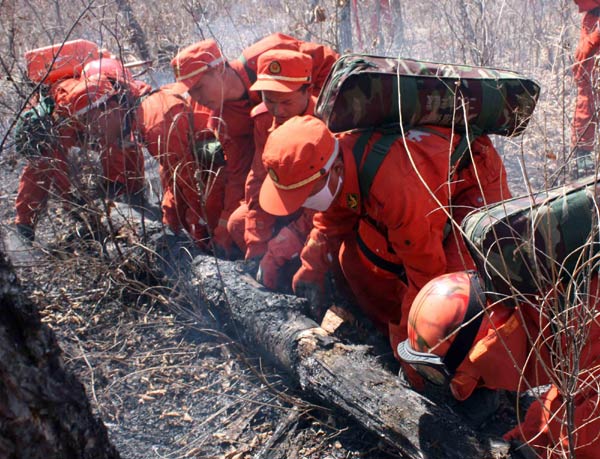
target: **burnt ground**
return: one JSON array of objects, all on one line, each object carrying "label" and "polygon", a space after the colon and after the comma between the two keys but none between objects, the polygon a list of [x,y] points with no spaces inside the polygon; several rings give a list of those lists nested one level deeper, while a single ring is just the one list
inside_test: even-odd
[{"label": "burnt ground", "polygon": [[[195,308],[195,314],[182,314],[182,301],[166,287],[166,280],[148,276],[154,269],[124,250],[122,254],[112,251],[102,254],[95,243],[88,243],[73,231],[82,225],[59,203],[53,200],[38,226],[39,243],[32,252],[11,252],[23,288],[39,307],[43,320],[58,335],[67,367],[80,378],[98,415],[108,427],[111,438],[124,458],[214,458],[233,459],[256,458],[364,458],[381,459],[402,457],[375,437],[337,413],[314,404],[250,349],[244,348],[221,329],[218,318],[202,308]],[[14,216],[14,201],[21,165],[12,166],[3,159],[0,207],[5,239],[15,241],[11,223]],[[486,426],[499,434],[511,422],[512,412],[505,398],[503,408]]]},{"label": "burnt ground", "polygon": [[44,322],[58,335],[67,368],[74,372],[84,385],[94,408],[109,430],[110,437],[124,459],[173,458],[218,458],[229,459],[258,458],[391,458],[400,457],[367,432],[335,413],[302,399],[302,394],[250,349],[246,349],[220,330],[218,322],[210,313],[181,314],[181,301],[165,287],[166,282],[146,275],[152,268],[114,252],[102,255],[96,244],[87,242],[74,232],[83,225],[54,199],[38,224],[36,250],[21,252],[16,245],[13,225],[15,195],[22,164],[13,169],[3,160],[0,208],[5,238],[11,242],[11,255],[24,290],[38,306]]}]

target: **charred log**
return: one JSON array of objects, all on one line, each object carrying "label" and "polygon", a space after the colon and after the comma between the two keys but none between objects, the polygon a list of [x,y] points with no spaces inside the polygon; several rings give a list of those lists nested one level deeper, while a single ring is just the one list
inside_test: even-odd
[{"label": "charred log", "polygon": [[473,458],[481,459],[507,457],[507,448],[502,444],[496,444],[477,436],[456,413],[446,407],[438,405],[403,385],[398,376],[387,370],[373,353],[370,346],[345,344],[327,332],[305,314],[308,305],[305,300],[291,295],[277,294],[265,290],[248,274],[243,263],[218,260],[211,256],[190,254],[190,247],[162,239],[163,247],[161,270],[177,277],[178,286],[198,309],[213,308],[228,318],[242,341],[288,373],[291,377],[310,397],[352,419],[397,449],[408,458],[464,459]]},{"label": "charred log", "polygon": [[244,341],[255,349],[259,349],[294,378],[301,388],[324,404],[339,410],[398,449],[408,458],[464,459],[500,458],[506,456],[506,447],[499,445],[493,445],[477,437],[453,411],[439,406],[403,385],[397,376],[386,370],[366,345],[348,345],[329,335],[303,313],[307,308],[306,301],[291,295],[275,294],[264,289],[245,273],[243,265],[198,255],[194,260],[192,268],[193,277],[200,286],[202,300],[228,313]]}]

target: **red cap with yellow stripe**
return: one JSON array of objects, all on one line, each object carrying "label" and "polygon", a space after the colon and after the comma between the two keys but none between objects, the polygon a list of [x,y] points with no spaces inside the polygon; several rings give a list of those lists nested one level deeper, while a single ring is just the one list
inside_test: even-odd
[{"label": "red cap with yellow stripe", "polygon": [[256,91],[292,92],[299,89],[304,85],[311,83],[312,71],[312,57],[308,55],[296,51],[281,49],[274,49],[266,52],[259,56],[257,64],[257,80],[249,89]]},{"label": "red cap with yellow stripe", "polygon": [[313,116],[306,115],[293,117],[272,132],[268,137],[264,148],[262,160],[268,174],[261,188],[259,199],[260,205],[265,211],[275,215],[288,215],[299,209],[309,196],[314,186],[316,181],[328,173],[339,153],[337,140],[322,121]]},{"label": "red cap with yellow stripe", "polygon": [[188,46],[182,50],[172,59],[171,63],[176,79],[176,83],[171,86],[170,90],[174,92],[183,93],[195,86],[199,81],[205,72],[224,63],[225,59],[222,55],[217,43],[212,39],[207,39]]}]

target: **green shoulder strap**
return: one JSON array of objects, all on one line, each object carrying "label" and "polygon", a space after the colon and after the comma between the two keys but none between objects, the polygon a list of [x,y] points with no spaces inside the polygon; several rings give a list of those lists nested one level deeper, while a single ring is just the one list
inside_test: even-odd
[{"label": "green shoulder strap", "polygon": [[363,164],[358,173],[361,197],[366,198],[369,194],[372,183],[382,163],[394,142],[401,137],[401,133],[395,134],[385,134],[373,144],[365,159]]},{"label": "green shoulder strap", "polygon": [[[368,195],[374,179],[382,163],[394,142],[401,137],[401,133],[384,134],[380,139],[379,138],[367,153],[366,148],[368,142],[375,130],[371,129],[364,132],[358,139],[353,149],[353,154],[357,168],[361,197],[364,201]],[[467,153],[473,140],[481,134],[478,130],[470,129],[467,134],[463,134],[461,140],[452,153],[450,159],[451,175],[466,166],[471,156]],[[422,129],[435,134],[441,135],[433,130]]]},{"label": "green shoulder strap", "polygon": [[238,60],[242,63],[247,74],[248,78],[251,83],[255,83],[257,79],[257,75],[255,71],[250,67],[247,60],[243,54],[238,57]]},{"label": "green shoulder strap", "polygon": [[459,171],[468,165],[471,155],[470,157],[469,151],[474,140],[478,137],[482,135],[482,131],[477,128],[473,127],[463,134],[460,141],[450,156],[450,167],[451,175]]}]

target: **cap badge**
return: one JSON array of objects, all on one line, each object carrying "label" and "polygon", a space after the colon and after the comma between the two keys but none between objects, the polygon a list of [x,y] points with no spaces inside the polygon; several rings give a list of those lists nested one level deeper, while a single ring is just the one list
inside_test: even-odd
[{"label": "cap badge", "polygon": [[272,61],[269,65],[269,72],[272,74],[277,74],[281,73],[281,66],[279,62],[277,61]]},{"label": "cap badge", "polygon": [[277,183],[279,182],[279,178],[277,174],[273,168],[269,168],[268,171],[268,173],[273,182]]}]

